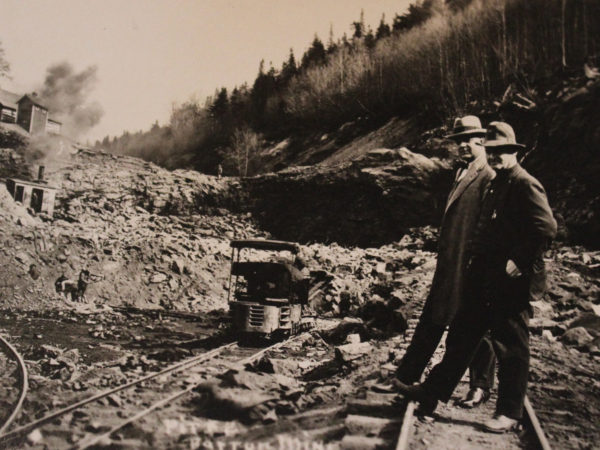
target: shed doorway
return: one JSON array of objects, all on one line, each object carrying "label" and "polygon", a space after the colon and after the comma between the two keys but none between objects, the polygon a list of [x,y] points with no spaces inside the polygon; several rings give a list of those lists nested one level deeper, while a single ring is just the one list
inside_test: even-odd
[{"label": "shed doorway", "polygon": [[18,202],[23,202],[24,192],[24,186],[20,185],[22,186],[16,186],[14,199]]},{"label": "shed doorway", "polygon": [[43,190],[41,189],[34,188],[32,191],[31,203],[31,207],[34,211],[38,213],[41,212],[43,200]]}]

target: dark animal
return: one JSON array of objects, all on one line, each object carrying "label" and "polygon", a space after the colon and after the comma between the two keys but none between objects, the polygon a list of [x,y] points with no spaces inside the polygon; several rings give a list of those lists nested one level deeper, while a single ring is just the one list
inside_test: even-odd
[{"label": "dark animal", "polygon": [[55,281],[55,291],[62,294],[66,297],[70,296],[72,301],[80,302],[84,300],[85,292],[90,281],[90,273],[86,270],[82,270],[77,281],[71,280],[62,275]]}]

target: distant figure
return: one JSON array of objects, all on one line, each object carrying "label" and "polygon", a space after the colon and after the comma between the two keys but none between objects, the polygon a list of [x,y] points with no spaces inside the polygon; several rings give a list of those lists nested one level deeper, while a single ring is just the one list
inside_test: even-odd
[{"label": "distant figure", "polygon": [[66,297],[70,295],[72,301],[81,302],[85,301],[85,292],[89,283],[93,281],[99,281],[103,277],[92,274],[84,268],[80,273],[77,281],[66,278],[63,273],[55,282],[55,289],[57,293],[61,293]]},{"label": "distant figure", "polygon": [[308,302],[308,295],[310,279],[310,273],[305,260],[301,256],[297,256],[294,260],[292,264],[286,263],[286,268],[289,273],[291,286],[290,286],[292,294],[292,301],[305,304]]},{"label": "distant figure", "polygon": [[217,178],[220,179],[222,178],[222,175],[223,169],[221,164],[218,164],[217,173]]}]

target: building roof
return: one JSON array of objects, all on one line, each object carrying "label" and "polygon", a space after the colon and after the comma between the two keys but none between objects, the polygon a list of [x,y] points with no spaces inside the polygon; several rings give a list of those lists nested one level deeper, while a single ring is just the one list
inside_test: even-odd
[{"label": "building roof", "polygon": [[48,110],[48,106],[47,108],[40,100],[37,96],[34,96],[29,94],[25,94],[19,99],[17,103],[21,103],[24,99],[28,99],[35,105],[44,109]]},{"label": "building roof", "polygon": [[58,187],[53,186],[43,182],[32,180],[24,180],[16,178],[7,178],[7,180],[9,180],[13,182],[17,185],[28,185],[33,186],[47,190],[58,190]]},{"label": "building roof", "polygon": [[59,121],[51,117],[48,117],[47,120],[48,122],[52,122],[57,124],[62,125],[62,122]]},{"label": "building roof", "polygon": [[244,248],[249,248],[265,250],[282,251],[289,251],[295,254],[298,253],[299,249],[298,245],[293,242],[273,240],[253,239],[248,239],[244,240],[234,240],[230,241],[230,246],[233,248],[243,249]]},{"label": "building roof", "polygon": [[17,94],[1,89],[0,90],[0,104],[6,107],[17,110],[17,103],[21,96]]}]

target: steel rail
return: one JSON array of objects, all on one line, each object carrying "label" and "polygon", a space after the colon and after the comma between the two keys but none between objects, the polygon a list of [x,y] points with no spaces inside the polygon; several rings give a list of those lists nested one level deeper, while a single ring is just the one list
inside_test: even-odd
[{"label": "steel rail", "polygon": [[21,383],[19,397],[12,412],[5,422],[0,428],[0,434],[2,434],[14,420],[20,411],[26,396],[28,388],[28,374],[26,366],[21,356],[13,346],[0,335],[0,344],[8,350],[8,353],[11,353],[16,360],[19,368],[19,376]]},{"label": "steel rail", "polygon": [[237,344],[235,343],[230,343],[208,352],[168,367],[160,371],[126,383],[117,387],[99,393],[63,408],[28,424],[22,426],[10,432],[0,436],[0,444],[10,441],[52,420],[89,403],[93,402],[107,396],[143,382],[167,373],[178,371],[200,363],[229,348]]},{"label": "steel rail", "polygon": [[409,439],[413,424],[414,420],[414,412],[417,404],[413,401],[409,401],[403,416],[402,424],[397,444],[395,448],[398,450],[407,450],[408,448]]},{"label": "steel rail", "polygon": [[544,450],[551,450],[551,447],[545,435],[542,427],[536,415],[533,407],[527,396],[525,396],[524,403],[525,411],[535,433],[541,448]]},{"label": "steel rail", "polygon": [[194,383],[191,386],[168,397],[156,403],[112,427],[111,429],[100,435],[94,436],[78,443],[70,449],[76,449],[78,450],[85,449],[97,444],[106,439],[110,439],[111,435],[125,426],[136,421],[157,409],[172,402],[190,392],[197,387]]},{"label": "steel rail", "polygon": [[[155,410],[176,400],[182,397],[196,388],[197,384],[192,384],[191,386],[153,404],[144,410],[124,420],[104,433],[81,441],[75,444],[71,449],[74,450],[82,450],[100,443],[105,440],[109,440],[111,435],[115,432],[149,414]],[[310,333],[303,333],[294,337],[265,348],[251,355],[236,362],[236,364],[248,364],[256,360],[268,351],[272,351],[284,345],[299,339],[308,335]]]}]

